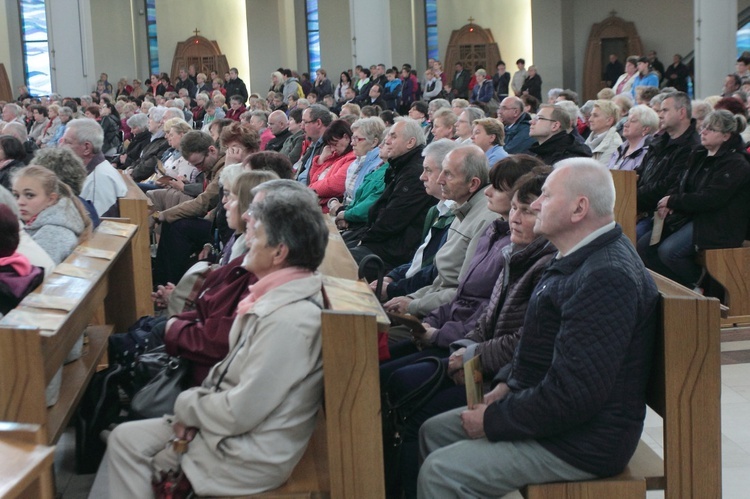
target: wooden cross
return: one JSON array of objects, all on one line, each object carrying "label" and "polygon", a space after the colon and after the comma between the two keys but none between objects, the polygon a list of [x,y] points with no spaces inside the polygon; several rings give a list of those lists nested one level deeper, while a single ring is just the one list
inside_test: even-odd
[{"label": "wooden cross", "polygon": [[611,17],[616,17],[617,13],[614,9],[609,13]]},{"label": "wooden cross", "polygon": [[468,20],[469,23],[472,24],[473,24],[475,19],[472,17],[471,16]]},{"label": "wooden cross", "polygon": [[197,37],[200,32],[199,31],[196,26],[196,29],[194,31],[195,36]]}]

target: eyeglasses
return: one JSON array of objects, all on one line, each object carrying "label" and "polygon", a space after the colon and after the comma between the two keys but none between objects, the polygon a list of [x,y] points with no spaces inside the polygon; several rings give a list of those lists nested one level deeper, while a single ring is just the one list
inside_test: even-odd
[{"label": "eyeglasses", "polygon": [[202,170],[203,168],[208,155],[208,153],[205,153],[203,156],[202,160],[200,162],[192,163],[193,166],[198,169]]},{"label": "eyeglasses", "polygon": [[308,124],[314,123],[314,122],[318,120],[304,120],[303,118],[302,123],[303,125]]},{"label": "eyeglasses", "polygon": [[699,129],[699,133],[708,132],[716,132],[721,133],[720,131],[710,126],[701,126]]},{"label": "eyeglasses", "polygon": [[533,117],[531,121],[533,122],[544,121],[553,122],[557,122],[557,120],[551,119],[537,115]]}]

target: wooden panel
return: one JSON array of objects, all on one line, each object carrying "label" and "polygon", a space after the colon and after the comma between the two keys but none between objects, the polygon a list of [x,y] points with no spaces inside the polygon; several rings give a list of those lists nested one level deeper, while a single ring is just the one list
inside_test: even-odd
[{"label": "wooden panel", "polygon": [[358,268],[337,229],[335,226],[331,217],[326,217],[326,222],[329,229],[329,241],[324,259],[318,270],[323,274],[335,277],[357,280],[358,274]]},{"label": "wooden panel", "polygon": [[59,401],[53,406],[47,409],[48,431],[49,435],[48,442],[52,443],[57,441],[65,430],[83,395],[83,387],[87,387],[98,366],[99,361],[106,350],[108,345],[108,337],[112,332],[112,326],[92,326],[87,329],[89,342],[85,347],[81,358],[64,366]]},{"label": "wooden panel", "polygon": [[644,479],[605,479],[589,482],[566,482],[529,486],[521,493],[528,499],[601,499],[606,498],[629,499],[643,499],[646,495],[646,484]]},{"label": "wooden panel", "polygon": [[377,346],[377,331],[375,318],[371,315],[344,314],[325,310],[322,317],[323,329],[323,355],[329,467],[331,482],[331,496],[337,499],[379,497],[385,497],[382,442],[381,435],[379,370]]},{"label": "wooden panel", "polygon": [[633,171],[612,170],[611,172],[615,186],[616,194],[615,206],[614,210],[615,220],[622,226],[623,232],[631,241],[635,246],[636,242],[637,201],[637,174]]},{"label": "wooden panel", "polygon": [[0,63],[0,100],[8,102],[12,102],[16,99],[13,98],[13,91],[10,84],[5,66],[3,63]]},{"label": "wooden panel", "polygon": [[54,497],[54,483],[52,473],[52,467],[54,459],[54,448],[21,441],[12,437],[8,438],[0,432],[0,497],[7,498],[25,497],[37,499],[50,499]]},{"label": "wooden panel", "polygon": [[665,495],[666,499],[721,497],[721,424],[720,403],[721,393],[719,313],[718,300],[693,300],[684,298],[664,300],[664,321],[678,326],[665,331],[665,384],[664,453],[668,458],[665,463],[667,484]]},{"label": "wooden panel", "polygon": [[132,268],[133,272],[132,276],[135,302],[133,314],[136,318],[153,314],[153,303],[149,297],[153,289],[150,246],[149,211],[150,200],[138,187],[130,176],[122,174],[128,188],[127,196],[118,200],[120,216],[128,219],[130,223],[137,225],[138,229],[133,240]]},{"label": "wooden panel", "polygon": [[724,304],[728,306],[727,318],[722,320],[722,326],[730,326],[736,324],[750,323],[750,248],[739,248],[712,250],[706,250],[703,255],[704,264],[709,274],[724,287],[726,294]]},{"label": "wooden panel", "polygon": [[[0,420],[38,424],[46,431],[46,406],[44,398],[44,392],[46,385],[43,371],[38,367],[43,365],[39,336],[36,329],[4,329],[0,335]],[[24,369],[19,366],[29,366],[34,368]]]}]

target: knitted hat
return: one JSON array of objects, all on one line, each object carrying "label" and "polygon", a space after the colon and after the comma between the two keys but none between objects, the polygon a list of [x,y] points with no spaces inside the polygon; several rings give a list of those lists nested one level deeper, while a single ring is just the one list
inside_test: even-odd
[{"label": "knitted hat", "polygon": [[0,258],[11,256],[17,249],[19,242],[19,224],[18,219],[11,209],[6,204],[0,204]]}]

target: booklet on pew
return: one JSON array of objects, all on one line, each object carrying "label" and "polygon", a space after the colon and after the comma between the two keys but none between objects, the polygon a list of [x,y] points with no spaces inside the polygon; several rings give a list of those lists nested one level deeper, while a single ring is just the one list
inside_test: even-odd
[{"label": "booklet on pew", "polygon": [[464,376],[467,401],[467,406],[471,409],[477,404],[483,403],[483,380],[481,362],[479,354],[463,364]]}]

